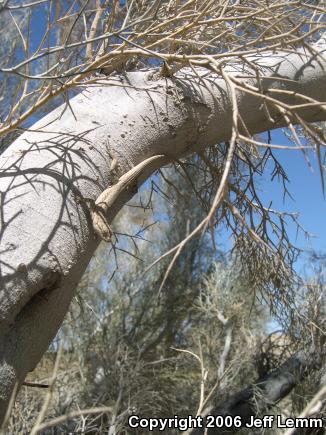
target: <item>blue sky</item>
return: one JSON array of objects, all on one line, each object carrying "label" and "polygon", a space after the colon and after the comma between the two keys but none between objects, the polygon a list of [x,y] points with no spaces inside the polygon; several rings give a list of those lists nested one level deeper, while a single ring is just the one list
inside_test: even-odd
[{"label": "blue sky", "polygon": [[[283,196],[283,191],[280,183],[270,181],[266,174],[265,179],[261,186],[266,202],[273,201],[273,207],[282,211],[295,212],[299,212],[299,220],[303,228],[314,235],[307,240],[302,232],[297,235],[295,225],[289,225],[288,230],[292,240],[298,247],[306,249],[311,249],[322,252],[326,252],[325,218],[326,216],[326,201],[323,195],[322,187],[318,164],[315,156],[311,153],[310,157],[311,167],[310,169],[301,151],[283,150],[276,150],[275,155],[276,155],[286,171],[289,179],[288,188],[293,198],[286,197],[284,201]],[[273,142],[277,144],[289,145],[290,141],[285,136],[281,130],[277,130],[272,133]],[[301,259],[296,267],[300,268],[303,265]]]},{"label": "blue sky", "polygon": [[[274,152],[286,170],[290,181],[288,188],[293,196],[293,200],[287,196],[283,201],[283,193],[281,185],[275,179],[272,183],[267,172],[260,186],[262,193],[262,198],[267,206],[272,201],[272,206],[280,211],[297,212],[300,214],[300,222],[305,229],[314,236],[307,241],[302,233],[296,234],[296,229],[294,224],[289,225],[288,230],[292,240],[296,245],[304,249],[312,249],[317,251],[326,252],[325,220],[326,212],[326,203],[322,191],[320,176],[318,166],[315,158],[311,159],[312,166],[312,170],[308,166],[301,151],[280,150]],[[48,5],[44,4],[37,7],[33,8],[31,26],[32,31],[31,38],[32,44],[32,49],[36,48],[38,43],[44,32],[46,23],[43,16]],[[277,130],[272,133],[273,143],[282,144],[289,144],[289,142],[281,130]],[[297,267],[299,270],[304,261],[300,260]]]},{"label": "blue sky", "polygon": [[[291,196],[284,194],[283,186],[276,176],[272,181],[271,174],[274,167],[273,163],[267,164],[262,177],[257,178],[257,192],[263,204],[281,212],[297,213],[299,222],[303,229],[311,235],[307,238],[304,231],[297,231],[297,227],[292,220],[288,220],[287,232],[293,245],[305,251],[298,259],[295,265],[297,272],[310,274],[309,265],[309,255],[313,251],[319,254],[326,254],[326,234],[325,229],[326,219],[326,200],[323,194],[319,167],[314,151],[309,151],[309,166],[301,150],[279,150],[273,149],[273,153],[280,163],[288,176],[289,182],[285,185]],[[217,238],[218,246],[223,250],[228,250],[232,248],[232,237],[229,232],[218,232]],[[294,146],[280,128],[271,132],[272,136],[272,144]],[[265,134],[259,139],[263,142],[267,140]]]}]

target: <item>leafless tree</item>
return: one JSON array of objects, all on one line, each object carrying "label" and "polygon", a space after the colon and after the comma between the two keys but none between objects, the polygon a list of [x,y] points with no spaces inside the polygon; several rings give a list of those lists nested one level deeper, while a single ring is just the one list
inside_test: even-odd
[{"label": "leafless tree", "polygon": [[[151,174],[167,164],[186,169],[187,156],[196,153],[204,180],[198,197],[206,206],[206,215],[189,234],[161,257],[171,259],[161,282],[162,289],[174,264],[193,237],[207,230],[214,234],[214,227],[226,225],[233,233],[237,250],[245,259],[261,295],[268,300],[275,311],[282,307],[287,322],[294,295],[292,264],[297,253],[286,233],[286,220],[295,220],[294,215],[285,215],[263,204],[256,189],[256,177],[263,171],[268,159],[274,161],[276,174],[286,179],[286,173],[273,154],[273,149],[285,148],[272,142],[270,130],[284,126],[292,134],[293,142],[289,149],[316,153],[323,187],[325,133],[320,123],[325,120],[326,82],[324,1],[238,1],[164,0],[120,2],[116,1],[48,2],[42,0],[28,3],[4,1],[0,13],[9,13],[21,39],[23,48],[15,62],[1,64],[2,77],[16,78],[18,83],[13,97],[2,110],[1,136],[17,131],[23,133],[1,155],[1,190],[0,391],[0,412],[2,419],[15,386],[22,383],[28,371],[33,370],[59,328],[83,273],[101,238],[114,243],[115,239],[110,223],[117,213]],[[43,34],[33,40],[33,16],[44,22]],[[27,12],[27,25],[20,28],[15,17],[25,8]],[[54,105],[58,107],[44,116]]]}]

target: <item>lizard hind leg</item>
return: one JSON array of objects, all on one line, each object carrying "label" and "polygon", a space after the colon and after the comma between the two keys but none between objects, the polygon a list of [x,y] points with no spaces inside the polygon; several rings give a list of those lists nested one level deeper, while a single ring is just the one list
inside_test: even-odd
[{"label": "lizard hind leg", "polygon": [[95,231],[100,237],[102,239],[108,242],[110,242],[112,238],[113,234],[112,230],[105,216],[105,214],[103,210],[99,207],[97,209],[93,211],[92,215],[93,227]]}]

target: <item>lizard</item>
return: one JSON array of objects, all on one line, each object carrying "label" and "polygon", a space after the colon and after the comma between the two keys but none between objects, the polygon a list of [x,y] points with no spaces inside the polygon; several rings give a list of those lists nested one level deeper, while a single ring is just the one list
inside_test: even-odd
[{"label": "lizard", "polygon": [[95,201],[92,213],[92,221],[95,232],[104,240],[108,242],[112,239],[113,232],[108,221],[108,214],[110,210],[113,212],[113,216],[109,216],[111,221],[125,202],[123,194],[132,192],[136,193],[139,187],[145,179],[153,173],[157,169],[172,160],[166,155],[156,155],[146,159],[138,164],[121,176],[117,182],[103,191]]}]

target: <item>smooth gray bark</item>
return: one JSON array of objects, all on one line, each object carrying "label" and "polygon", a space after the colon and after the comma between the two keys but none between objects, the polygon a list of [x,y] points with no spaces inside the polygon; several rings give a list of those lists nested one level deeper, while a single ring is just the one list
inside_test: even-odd
[{"label": "smooth gray bark", "polygon": [[[0,156],[1,227],[0,238],[0,421],[15,383],[22,382],[27,372],[33,370],[55,335],[63,319],[78,283],[99,241],[91,226],[90,205],[107,186],[132,167],[150,156],[164,154],[174,158],[194,152],[200,148],[229,139],[232,127],[232,106],[229,90],[225,82],[214,74],[198,69],[195,73],[189,70],[181,70],[175,78],[159,78],[151,71],[142,71],[104,81],[98,85],[84,89],[82,93],[70,100],[70,106],[60,107],[35,124],[32,129],[21,136]],[[279,52],[250,58],[260,66],[261,76],[277,78],[260,80],[265,92],[274,87],[295,91],[320,101],[326,101],[326,82],[325,39],[315,47],[320,52],[319,56],[303,51],[297,55]],[[237,96],[239,111],[251,134],[285,125],[283,118],[271,108],[275,123],[269,121],[259,98],[238,91]],[[326,120],[325,108],[314,106],[297,112],[308,121]],[[109,220],[113,219],[118,210],[134,194],[129,191],[122,196],[118,206],[109,212]],[[246,72],[242,63],[228,68],[234,74]],[[303,102],[294,95],[280,97],[290,103]],[[119,163],[113,172],[109,168],[113,158]],[[142,178],[146,178],[157,168],[153,167]]]}]

